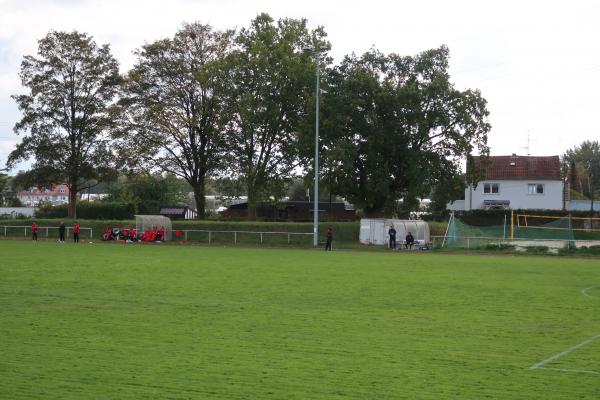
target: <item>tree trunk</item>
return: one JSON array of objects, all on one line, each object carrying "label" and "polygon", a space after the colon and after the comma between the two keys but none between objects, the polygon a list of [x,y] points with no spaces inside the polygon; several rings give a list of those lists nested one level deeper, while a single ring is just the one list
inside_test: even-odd
[{"label": "tree trunk", "polygon": [[249,187],[248,188],[248,212],[247,219],[253,221],[257,219],[257,197],[255,193],[253,188]]},{"label": "tree trunk", "polygon": [[68,217],[72,219],[76,219],[77,217],[76,207],[77,203],[77,186],[72,184],[68,186],[69,190],[68,211]]},{"label": "tree trunk", "polygon": [[197,212],[197,219],[205,219],[205,191],[204,182],[200,183],[196,183],[193,185],[193,189],[196,206]]}]

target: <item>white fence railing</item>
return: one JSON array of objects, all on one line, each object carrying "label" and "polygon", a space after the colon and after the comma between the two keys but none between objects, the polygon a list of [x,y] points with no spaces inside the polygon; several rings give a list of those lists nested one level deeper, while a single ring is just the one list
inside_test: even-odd
[{"label": "white fence railing", "polygon": [[225,235],[232,239],[233,244],[238,244],[244,237],[253,236],[262,244],[264,244],[266,238],[269,238],[273,236],[278,236],[286,239],[287,244],[291,244],[293,237],[304,237],[308,236],[312,237],[313,233],[285,232],[274,232],[252,231],[232,231],[218,230],[220,231],[212,230],[180,230],[183,234],[183,239],[189,241],[194,236],[199,236],[193,234],[198,233],[206,236],[206,239],[199,241],[205,241],[209,244],[213,243],[215,236],[220,235],[221,237]]},{"label": "white fence railing", "polygon": [[[3,233],[3,237],[9,237],[8,233],[12,233],[17,233],[17,236],[20,236],[20,230],[23,230],[23,236],[26,237],[31,236],[31,226],[7,225],[2,225],[0,228],[0,233]],[[38,234],[40,237],[45,233],[46,238],[50,237],[51,232],[52,235],[58,237],[58,227],[54,226],[50,227],[46,226],[39,226],[38,229]],[[80,227],[80,234],[81,238],[85,237],[81,234],[85,231],[90,233],[86,237],[91,240],[93,236],[93,228]],[[66,227],[65,235],[67,239],[72,236],[73,227]],[[9,235],[12,236],[16,236],[13,234]]]},{"label": "white fence railing", "polygon": [[[308,238],[312,237],[313,233],[295,232],[259,231],[245,231],[237,230],[233,231],[225,230],[175,230],[183,233],[178,237],[173,235],[173,240],[182,240],[200,242],[204,242],[210,244],[216,242],[221,243],[225,242],[234,244],[245,243],[283,243],[292,244],[293,238]],[[0,225],[0,235],[7,237],[31,237],[31,226],[19,225]],[[58,237],[58,226],[40,226],[38,232],[38,237]],[[81,238],[93,239],[93,228],[80,227],[80,234]],[[72,227],[66,227],[66,238],[72,237]],[[86,234],[82,235],[85,230]]]}]

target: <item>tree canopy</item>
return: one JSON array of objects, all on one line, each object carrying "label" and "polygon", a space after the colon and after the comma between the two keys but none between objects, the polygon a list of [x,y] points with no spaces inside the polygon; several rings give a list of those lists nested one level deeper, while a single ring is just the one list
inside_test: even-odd
[{"label": "tree canopy", "polygon": [[276,22],[268,14],[261,14],[254,19],[248,28],[243,28],[236,37],[236,49],[229,58],[232,81],[231,89],[232,113],[228,126],[229,149],[231,162],[229,172],[234,176],[240,176],[246,184],[247,189],[249,218],[254,218],[256,203],[270,194],[284,195],[285,191],[285,180],[293,176],[299,161],[299,148],[300,130],[307,115],[314,81],[314,63],[310,55],[302,51],[306,47],[323,44],[325,33],[321,28],[312,31],[307,28],[307,21],[303,19],[282,19]]},{"label": "tree canopy", "polygon": [[110,150],[107,129],[111,123],[107,111],[116,94],[120,81],[117,62],[112,56],[108,45],[98,46],[88,34],[75,32],[51,32],[39,42],[37,57],[26,55],[21,65],[20,77],[23,86],[28,89],[28,93],[13,96],[23,116],[14,129],[16,133],[25,133],[23,140],[9,156],[7,164],[10,168],[18,162],[33,157],[35,161],[30,172],[31,179],[40,184],[66,182],[70,190],[69,203],[69,217],[76,217],[77,192],[112,172],[114,157]]},{"label": "tree canopy", "polygon": [[[359,56],[350,54],[334,67],[325,50],[318,60],[307,49],[329,49],[324,28],[309,29],[306,19],[275,19],[262,13],[240,30],[214,30],[209,24],[186,23],[171,37],[149,42],[136,51],[136,63],[123,77],[107,45],[97,46],[90,36],[76,32],[51,32],[39,42],[38,57],[26,56],[21,67],[21,80],[28,93],[13,96],[24,116],[14,129],[25,137],[9,157],[8,167],[33,157],[33,168],[21,176],[30,184],[68,183],[70,190],[69,215],[75,217],[77,193],[108,176],[116,177],[116,166],[128,166],[120,174],[143,171],[148,177],[165,173],[185,180],[193,190],[199,217],[204,217],[206,185],[218,182],[228,191],[248,195],[249,218],[254,218],[258,201],[282,199],[295,178],[311,175],[314,157],[315,69],[317,61],[322,72],[321,139],[319,144],[322,182],[330,199],[339,195],[369,215],[392,214],[403,210],[436,187],[440,205],[448,188],[460,191],[460,168],[472,154],[488,155],[487,136],[490,129],[485,99],[478,90],[459,90],[452,84],[448,70],[449,50],[444,46],[412,56],[382,53],[373,49]],[[298,183],[293,197],[305,198]]]},{"label": "tree canopy", "polygon": [[563,160],[569,165],[569,179],[572,190],[576,190],[591,199],[591,211],[593,211],[594,203],[596,192],[600,187],[600,142],[596,141],[584,141],[579,145],[567,150],[563,156]]},{"label": "tree canopy", "polygon": [[373,49],[361,56],[347,56],[340,64],[329,71],[323,110],[323,153],[325,172],[333,182],[333,190],[369,214],[389,213],[395,211],[397,199],[412,199],[424,193],[441,181],[449,179],[458,173],[461,162],[476,150],[483,155],[488,154],[487,137],[490,127],[485,100],[477,90],[458,91],[450,81],[448,70],[449,50],[443,46],[414,56],[385,55]]},{"label": "tree canopy", "polygon": [[124,87],[124,95],[120,103],[121,126],[114,136],[120,140],[126,159],[135,166],[140,160],[145,168],[167,172],[185,179],[193,188],[199,217],[204,217],[205,199],[205,179],[221,165],[224,158],[226,141],[224,127],[229,119],[225,108],[229,94],[224,91],[229,78],[223,66],[224,57],[231,49],[233,31],[215,31],[208,25],[194,23],[185,25],[171,38],[163,39],[146,45],[136,52],[137,63],[127,76]]}]

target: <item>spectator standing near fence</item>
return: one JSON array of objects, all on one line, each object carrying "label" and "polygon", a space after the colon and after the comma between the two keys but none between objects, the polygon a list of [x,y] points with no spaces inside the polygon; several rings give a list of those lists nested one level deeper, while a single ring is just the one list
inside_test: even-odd
[{"label": "spectator standing near fence", "polygon": [[74,243],[79,243],[79,236],[80,228],[76,220],[73,226],[73,237]]},{"label": "spectator standing near fence", "polygon": [[333,234],[332,229],[330,226],[326,234],[326,242],[325,251],[331,251],[332,249]]},{"label": "spectator standing near fence", "polygon": [[405,247],[408,249],[412,249],[412,247],[414,244],[414,238],[410,231],[407,233],[405,240]]},{"label": "spectator standing near fence", "polygon": [[39,227],[36,222],[33,222],[31,226],[32,235],[32,239],[33,241],[37,241],[38,237],[38,233]]},{"label": "spectator standing near fence", "polygon": [[389,241],[389,247],[391,250],[395,250],[396,248],[396,233],[397,233],[393,225],[392,224],[389,230],[388,229]]},{"label": "spectator standing near fence", "polygon": [[64,243],[65,239],[65,235],[66,227],[63,221],[61,221],[59,227],[58,226],[59,236],[59,242]]}]

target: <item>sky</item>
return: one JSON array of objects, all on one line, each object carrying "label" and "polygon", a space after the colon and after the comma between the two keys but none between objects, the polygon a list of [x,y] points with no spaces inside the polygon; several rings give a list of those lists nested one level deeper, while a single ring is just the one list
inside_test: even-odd
[{"label": "sky", "polygon": [[488,103],[492,128],[488,138],[492,155],[520,154],[557,155],[585,140],[600,140],[600,1],[477,0],[364,1],[302,0],[168,0],[0,0],[0,168],[4,167],[8,154],[21,139],[11,130],[21,116],[10,95],[24,92],[18,74],[23,55],[35,55],[38,41],[51,30],[78,30],[92,35],[99,44],[109,43],[122,71],[127,71],[134,63],[133,51],[148,42],[173,35],[183,23],[197,21],[210,24],[216,29],[239,28],[247,25],[258,13],[266,12],[276,19],[286,17],[307,19],[310,27],[324,26],[332,45],[331,54],[336,62],[352,52],[360,54],[374,47],[385,53],[411,55],[446,44],[451,52],[450,77],[458,89],[479,89]]}]

